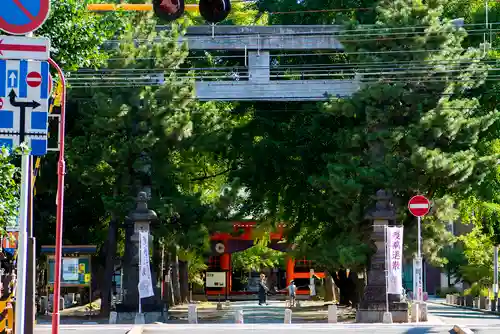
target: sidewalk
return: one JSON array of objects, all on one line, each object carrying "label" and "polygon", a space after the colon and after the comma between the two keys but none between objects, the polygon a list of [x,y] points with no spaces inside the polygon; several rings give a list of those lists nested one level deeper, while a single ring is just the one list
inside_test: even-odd
[{"label": "sidewalk", "polygon": [[465,308],[446,304],[444,299],[431,299],[427,301],[429,315],[431,315],[441,320],[444,324],[457,325],[465,325],[472,329],[476,327],[495,327],[500,328],[500,316],[487,311],[478,310],[469,308]]}]

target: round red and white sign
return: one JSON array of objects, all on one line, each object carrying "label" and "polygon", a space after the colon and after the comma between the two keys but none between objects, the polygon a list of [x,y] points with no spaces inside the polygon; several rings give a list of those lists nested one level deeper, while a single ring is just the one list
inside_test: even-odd
[{"label": "round red and white sign", "polygon": [[0,98],[0,109],[2,109],[3,105],[3,100],[4,99]]},{"label": "round red and white sign", "polygon": [[35,72],[34,71],[27,74],[26,81],[29,86],[34,88],[40,86],[42,81],[41,73]]},{"label": "round red and white sign", "polygon": [[408,203],[408,208],[411,213],[412,214],[417,217],[421,217],[426,215],[430,210],[430,202],[426,197],[421,195],[418,195],[411,198]]}]

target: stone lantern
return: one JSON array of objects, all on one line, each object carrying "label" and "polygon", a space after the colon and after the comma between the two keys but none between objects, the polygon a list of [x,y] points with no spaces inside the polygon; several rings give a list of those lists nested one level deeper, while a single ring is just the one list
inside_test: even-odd
[{"label": "stone lantern", "polygon": [[[123,280],[122,284],[123,294],[123,300],[121,305],[117,306],[117,312],[138,312],[139,295],[138,293],[139,271],[139,232],[146,230],[149,234],[148,242],[150,250],[152,247],[153,237],[150,232],[152,223],[157,222],[157,215],[154,211],[149,209],[147,203],[148,200],[146,192],[139,192],[136,200],[137,206],[135,210],[131,211],[125,220],[125,252],[123,260]],[[155,296],[147,298],[143,298],[141,301],[143,312],[150,312],[161,311],[162,307],[158,302],[160,297],[156,290],[155,274],[151,273],[153,288],[155,291]]]},{"label": "stone lantern", "polygon": [[[396,226],[396,214],[392,202],[392,195],[383,190],[378,190],[375,197],[376,201],[375,209],[368,213],[365,218],[371,220],[373,224],[372,240],[373,240],[377,249],[375,254],[372,256],[367,278],[367,283],[362,300],[356,312],[356,321],[362,323],[382,323],[384,314],[386,311],[386,264],[385,239],[384,235],[385,231],[385,226]],[[392,315],[392,322],[408,322],[408,304],[402,300],[402,294],[389,294],[389,311]]]}]

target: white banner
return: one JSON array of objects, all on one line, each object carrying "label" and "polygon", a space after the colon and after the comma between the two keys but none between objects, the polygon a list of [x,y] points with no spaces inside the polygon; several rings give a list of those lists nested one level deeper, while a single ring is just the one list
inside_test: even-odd
[{"label": "white banner", "polygon": [[149,250],[149,245],[148,241],[149,233],[146,231],[139,231],[139,238],[140,239],[139,246],[139,254],[140,260],[139,283],[138,287],[139,293],[139,298],[147,298],[155,295],[154,294],[152,283],[150,267]]},{"label": "white banner", "polygon": [[402,261],[403,239],[403,227],[387,227],[387,243],[388,251],[387,253],[388,257],[387,261],[388,267],[388,280],[387,293],[394,294],[402,294]]}]

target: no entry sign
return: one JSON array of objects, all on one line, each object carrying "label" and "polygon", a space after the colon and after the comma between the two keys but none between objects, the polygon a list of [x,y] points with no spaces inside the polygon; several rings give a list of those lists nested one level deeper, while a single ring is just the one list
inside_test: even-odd
[{"label": "no entry sign", "polygon": [[425,216],[430,210],[430,202],[426,197],[421,195],[418,195],[413,197],[409,200],[408,205],[409,210],[414,216],[419,217]]}]

